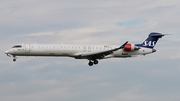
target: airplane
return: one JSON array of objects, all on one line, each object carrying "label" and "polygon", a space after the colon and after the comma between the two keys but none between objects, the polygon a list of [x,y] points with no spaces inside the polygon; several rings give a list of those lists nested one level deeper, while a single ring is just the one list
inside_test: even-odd
[{"label": "airplane", "polygon": [[118,45],[81,45],[61,44],[19,44],[15,45],[10,49],[4,52],[8,55],[7,56],[13,57],[13,61],[15,62],[17,58],[16,56],[46,56],[65,57],[71,57],[77,59],[85,59],[89,60],[88,65],[91,66],[98,64],[98,60],[112,58],[121,58],[134,57],[140,55],[144,55],[156,52],[156,48],[155,50],[154,47],[156,44],[159,38],[161,38],[167,34],[163,34],[156,32],[151,32],[148,37],[143,43],[139,44],[133,44],[126,42],[120,46]]}]

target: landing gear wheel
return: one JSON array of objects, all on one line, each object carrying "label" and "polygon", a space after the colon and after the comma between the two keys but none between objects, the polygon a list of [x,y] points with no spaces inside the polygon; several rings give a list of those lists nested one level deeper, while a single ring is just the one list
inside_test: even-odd
[{"label": "landing gear wheel", "polygon": [[98,60],[94,60],[94,63],[95,65],[98,64]]},{"label": "landing gear wheel", "polygon": [[16,60],[17,59],[13,59],[14,63]]},{"label": "landing gear wheel", "polygon": [[14,58],[13,61],[15,62],[17,58],[14,54],[13,57]]},{"label": "landing gear wheel", "polygon": [[89,61],[88,65],[91,66],[93,65],[93,62],[91,61]]}]

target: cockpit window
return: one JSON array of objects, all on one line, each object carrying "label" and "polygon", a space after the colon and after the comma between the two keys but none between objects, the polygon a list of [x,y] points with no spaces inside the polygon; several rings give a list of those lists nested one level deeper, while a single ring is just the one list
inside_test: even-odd
[{"label": "cockpit window", "polygon": [[19,45],[15,45],[15,46],[12,47],[14,48],[21,48],[23,46]]}]

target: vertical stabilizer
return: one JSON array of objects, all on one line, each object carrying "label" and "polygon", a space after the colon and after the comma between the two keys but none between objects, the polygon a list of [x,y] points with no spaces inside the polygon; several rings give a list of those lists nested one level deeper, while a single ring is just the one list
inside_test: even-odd
[{"label": "vertical stabilizer", "polygon": [[155,32],[151,32],[153,33],[150,33],[147,39],[141,44],[137,44],[136,46],[144,47],[148,48],[152,48],[153,49],[157,42],[159,38],[163,37],[165,35],[160,33]]}]

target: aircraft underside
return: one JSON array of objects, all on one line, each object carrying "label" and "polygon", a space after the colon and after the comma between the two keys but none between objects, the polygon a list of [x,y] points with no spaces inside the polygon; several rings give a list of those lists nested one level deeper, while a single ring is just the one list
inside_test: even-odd
[{"label": "aircraft underside", "polygon": [[[20,53],[12,54],[7,54],[8,56],[13,57],[13,58],[14,63],[17,59],[17,56],[29,56],[44,57],[69,57],[77,59],[87,59],[89,61],[88,64],[89,66],[96,65],[100,62],[98,61],[102,59],[115,58],[124,58],[131,57],[135,57],[135,55],[131,56],[132,55],[128,55],[127,51],[126,54],[119,53],[113,54],[113,53],[106,56],[90,56],[86,57],[79,55],[75,55],[71,54],[71,56],[69,52],[69,54],[57,55],[54,53],[47,54],[33,53],[22,53],[24,54]],[[117,55],[117,54],[121,54],[122,55]]]}]

